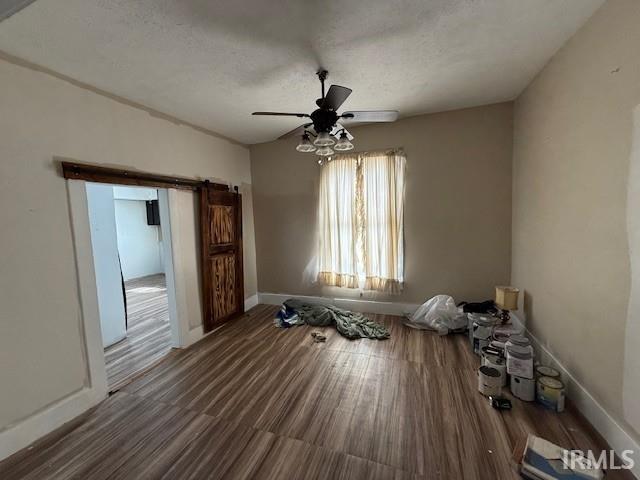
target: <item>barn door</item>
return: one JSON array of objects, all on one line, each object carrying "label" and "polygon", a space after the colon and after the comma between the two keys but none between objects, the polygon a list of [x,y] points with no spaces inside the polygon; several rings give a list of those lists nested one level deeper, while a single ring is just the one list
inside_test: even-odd
[{"label": "barn door", "polygon": [[208,332],[218,325],[244,312],[242,232],[241,196],[236,192],[229,191],[228,186],[206,182],[201,189],[201,217],[203,301],[204,319],[203,324],[204,332]]}]

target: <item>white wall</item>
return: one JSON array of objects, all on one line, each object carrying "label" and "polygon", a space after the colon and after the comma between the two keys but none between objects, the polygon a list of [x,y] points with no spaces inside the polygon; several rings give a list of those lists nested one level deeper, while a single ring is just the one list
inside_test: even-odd
[{"label": "white wall", "polygon": [[158,190],[153,188],[139,187],[123,186],[119,186],[113,185],[114,195],[114,199],[119,200],[154,200],[158,199]]},{"label": "white wall", "polygon": [[627,321],[625,331],[625,350],[623,380],[623,412],[626,419],[636,432],[640,432],[640,104],[634,108],[634,115],[631,152],[629,166],[629,179],[627,197],[627,232],[628,236],[631,278],[630,294],[627,312]]},{"label": "white wall", "polygon": [[[634,283],[637,279],[638,217],[637,170],[634,137],[634,112],[640,103],[640,28],[640,2],[636,0],[608,0],[593,16],[557,53],[516,101],[514,124],[512,267],[511,282],[522,290],[528,329],[573,377],[572,383],[588,394],[589,401],[576,401],[576,388],[568,394],[613,447],[622,450],[640,445],[638,354],[638,298]],[[591,411],[608,420],[599,425]]]},{"label": "white wall", "polygon": [[[70,188],[53,159],[57,156],[108,166],[131,168],[160,174],[211,179],[241,185],[241,191],[251,191],[249,152],[246,147],[168,120],[155,117],[144,111],[74,85],[57,77],[0,59],[0,224],[4,225],[0,239],[0,323],[2,330],[0,337],[0,457],[23,447],[36,436],[35,430],[23,429],[19,439],[14,433],[40,413],[46,412],[45,430],[38,430],[38,436],[53,428],[95,400],[92,396],[84,402],[70,403],[78,393],[93,387],[88,372],[80,294],[74,243],[78,233],[72,233],[69,202]],[[255,253],[252,204],[246,201],[243,206],[245,297],[256,294]],[[194,201],[179,203],[175,215],[195,219]],[[196,269],[190,265],[187,271],[179,272],[185,283],[197,284]],[[178,240],[173,242],[192,252],[194,244]],[[201,323],[201,316],[194,313],[194,323]],[[58,414],[64,406],[67,417]],[[183,253],[174,249],[174,255],[180,257]],[[175,236],[183,233],[176,228]],[[198,298],[199,292],[189,292]]]},{"label": "white wall", "polygon": [[107,347],[126,337],[126,317],[124,305],[120,267],[118,260],[118,245],[116,231],[116,218],[114,206],[113,187],[109,185],[86,183],[87,198],[91,236],[91,240],[94,256],[94,264],[103,346]]},{"label": "white wall", "polygon": [[125,280],[132,279],[164,272],[161,254],[161,235],[160,226],[147,224],[146,207],[146,202],[141,200],[119,200],[114,200],[117,235],[117,242],[122,268],[122,272]]}]

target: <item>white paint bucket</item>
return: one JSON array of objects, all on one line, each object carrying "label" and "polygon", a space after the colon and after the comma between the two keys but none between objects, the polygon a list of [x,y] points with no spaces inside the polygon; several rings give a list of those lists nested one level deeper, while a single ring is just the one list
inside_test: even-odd
[{"label": "white paint bucket", "polygon": [[511,376],[510,387],[512,394],[516,397],[522,400],[527,401],[535,401],[536,383],[534,379],[524,378],[516,376]]},{"label": "white paint bucket", "polygon": [[478,369],[478,388],[479,392],[488,397],[491,396],[500,396],[501,392],[501,379],[500,372],[494,368],[484,365]]},{"label": "white paint bucket", "polygon": [[533,362],[533,350],[531,346],[520,346],[515,344],[511,344],[509,340],[506,346],[506,358],[507,372],[508,374],[526,378],[533,379],[534,375]]},{"label": "white paint bucket", "polygon": [[547,408],[561,413],[565,407],[565,393],[564,384],[556,378],[542,376],[538,379],[536,391],[536,398],[538,402]]},{"label": "white paint bucket", "polygon": [[496,350],[490,347],[486,347],[482,349],[482,365],[490,367],[496,369],[500,374],[500,383],[502,387],[507,386],[507,379],[506,360],[498,354],[492,353]]}]

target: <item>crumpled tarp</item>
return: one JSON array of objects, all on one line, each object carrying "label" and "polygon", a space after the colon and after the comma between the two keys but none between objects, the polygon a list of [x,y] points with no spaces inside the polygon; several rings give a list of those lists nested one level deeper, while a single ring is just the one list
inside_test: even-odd
[{"label": "crumpled tarp", "polygon": [[[312,304],[295,299],[289,299],[283,303],[285,318],[290,318],[295,314],[303,322],[309,325],[318,327],[335,325],[339,333],[345,337],[350,339],[363,338],[379,339],[380,340],[389,338],[390,334],[387,328],[369,319],[361,313],[348,311],[329,305]],[[284,315],[280,314],[276,320],[276,325],[283,327],[288,327],[299,323],[299,321],[289,322],[281,325]]]}]

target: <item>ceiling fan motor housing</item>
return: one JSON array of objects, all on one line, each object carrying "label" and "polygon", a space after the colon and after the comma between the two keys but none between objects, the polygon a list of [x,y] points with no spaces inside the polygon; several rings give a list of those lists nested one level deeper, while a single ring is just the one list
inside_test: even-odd
[{"label": "ceiling fan motor housing", "polygon": [[326,132],[331,132],[331,131],[338,120],[338,116],[336,112],[332,110],[320,109],[316,109],[310,116],[313,122],[314,128],[317,133]]}]

